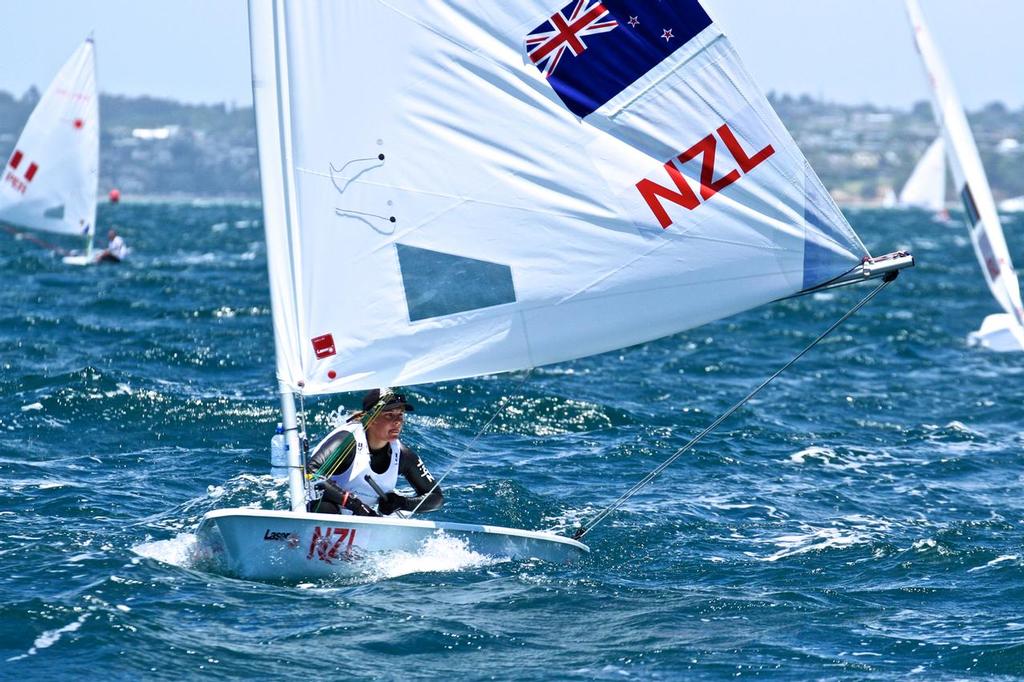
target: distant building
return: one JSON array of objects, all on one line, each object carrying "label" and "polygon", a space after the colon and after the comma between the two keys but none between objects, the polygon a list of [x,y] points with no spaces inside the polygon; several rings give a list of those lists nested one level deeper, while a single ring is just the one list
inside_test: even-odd
[{"label": "distant building", "polygon": [[852,164],[857,168],[862,169],[875,169],[879,166],[881,159],[879,154],[873,152],[863,151],[856,151],[851,157]]},{"label": "distant building", "polygon": [[172,125],[156,128],[136,128],[132,129],[132,137],[143,140],[164,140],[177,135],[180,130],[180,126],[176,125]]}]

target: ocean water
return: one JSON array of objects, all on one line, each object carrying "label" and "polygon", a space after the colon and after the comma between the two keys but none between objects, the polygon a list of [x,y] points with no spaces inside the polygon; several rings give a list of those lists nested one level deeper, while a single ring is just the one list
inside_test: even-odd
[{"label": "ocean water", "polygon": [[[121,267],[70,268],[36,245],[0,233],[0,433],[0,679],[352,678],[357,679],[702,679],[749,677],[777,679],[1008,678],[1024,674],[1024,356],[968,348],[964,337],[995,309],[961,225],[937,225],[922,213],[860,212],[849,217],[873,253],[911,247],[920,263],[585,539],[593,552],[578,564],[558,565],[481,556],[443,537],[414,553],[389,557],[344,580],[293,585],[244,581],[207,572],[189,563],[192,532],[205,511],[228,506],[284,507],[285,489],[269,477],[269,442],[277,417],[265,250],[258,206],[183,204],[104,205],[99,224],[117,223],[136,254]],[[445,484],[447,505],[435,518],[570,532],[686,442],[869,291],[857,287],[775,304],[686,333],[617,352],[538,370],[407,389],[419,406],[403,434],[437,475],[456,464]],[[334,410],[355,405],[359,396],[344,395],[308,402],[315,438],[325,433]],[[1024,218],[1004,220],[1014,258],[1024,263]],[[511,404],[474,445],[472,440],[506,395]]]}]

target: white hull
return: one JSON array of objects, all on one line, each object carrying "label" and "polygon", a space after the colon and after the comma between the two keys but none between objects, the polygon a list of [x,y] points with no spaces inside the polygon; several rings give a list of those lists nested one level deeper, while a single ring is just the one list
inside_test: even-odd
[{"label": "white hull", "polygon": [[1010,314],[1002,313],[989,315],[985,318],[979,330],[969,334],[967,339],[970,346],[977,346],[999,352],[1024,351],[1024,330]]},{"label": "white hull", "polygon": [[96,264],[95,257],[82,255],[72,255],[70,256],[63,256],[62,261],[65,265],[82,266],[92,265]]},{"label": "white hull", "polygon": [[196,533],[201,560],[242,578],[291,581],[342,576],[357,572],[360,558],[375,552],[417,552],[428,539],[442,533],[447,537],[464,540],[471,551],[494,558],[525,559],[533,558],[555,562],[571,561],[589,553],[589,548],[580,542],[549,533],[482,525],[426,521],[417,519],[383,518],[298,512],[246,509],[224,509],[206,513]]}]

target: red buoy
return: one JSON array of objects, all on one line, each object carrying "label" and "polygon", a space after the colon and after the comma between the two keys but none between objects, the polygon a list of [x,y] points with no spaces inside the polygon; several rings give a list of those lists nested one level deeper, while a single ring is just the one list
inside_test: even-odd
[{"label": "red buoy", "polygon": [[120,191],[116,188],[110,190],[109,195],[109,201],[112,203],[118,203],[120,199]]}]

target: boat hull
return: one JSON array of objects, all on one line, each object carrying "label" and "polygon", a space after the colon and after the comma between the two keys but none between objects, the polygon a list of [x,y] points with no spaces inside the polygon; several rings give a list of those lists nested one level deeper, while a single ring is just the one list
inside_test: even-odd
[{"label": "boat hull", "polygon": [[555,562],[571,561],[587,554],[590,548],[580,542],[549,533],[482,525],[426,521],[418,519],[383,518],[249,509],[223,509],[205,514],[196,533],[198,559],[230,574],[249,579],[294,581],[350,575],[359,572],[362,559],[373,553],[401,552],[416,553],[431,538],[441,536],[463,540],[467,550],[498,559],[537,559]]},{"label": "boat hull", "polygon": [[70,255],[62,257],[62,262],[66,265],[81,266],[96,265],[95,257],[82,255]]},{"label": "boat hull", "polygon": [[1013,352],[1024,351],[1024,330],[1011,315],[1004,313],[987,315],[978,331],[968,334],[968,344],[972,346],[978,346],[999,352]]}]

